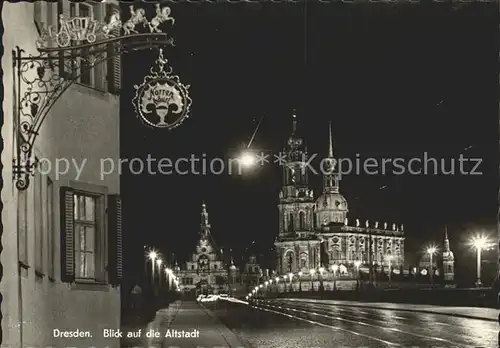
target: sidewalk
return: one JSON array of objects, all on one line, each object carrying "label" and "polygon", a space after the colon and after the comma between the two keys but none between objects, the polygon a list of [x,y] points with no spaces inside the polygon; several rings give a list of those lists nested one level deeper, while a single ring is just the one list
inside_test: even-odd
[{"label": "sidewalk", "polygon": [[390,309],[395,310],[419,312],[423,313],[447,315],[464,318],[498,322],[500,310],[499,309],[475,307],[452,307],[428,305],[404,304],[385,303],[365,302],[344,301],[326,300],[296,299],[279,299],[282,300],[304,302],[332,304],[338,306],[358,307],[378,309]]},{"label": "sidewalk", "polygon": [[[182,303],[178,312],[166,333],[172,337],[165,337],[161,348],[168,348],[172,347],[179,348],[245,348],[236,335],[217,319],[210,311],[194,301],[187,301]],[[194,337],[174,337],[181,335],[190,335],[194,333]]]},{"label": "sidewalk", "polygon": [[[141,347],[161,347],[161,345],[165,331],[171,323],[177,314],[181,305],[181,301],[175,301],[166,308],[158,310],[154,319],[147,324],[134,326],[132,325],[125,325],[120,328],[123,333],[123,336],[120,341],[120,348]],[[161,337],[159,338],[147,338],[145,334],[151,330],[160,333]],[[141,329],[141,336],[139,337],[127,338],[127,332],[136,332]]]}]

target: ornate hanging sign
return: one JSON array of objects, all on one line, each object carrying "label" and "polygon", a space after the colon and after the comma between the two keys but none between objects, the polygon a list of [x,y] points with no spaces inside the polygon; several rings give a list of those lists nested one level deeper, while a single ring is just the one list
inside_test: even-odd
[{"label": "ornate hanging sign", "polygon": [[150,70],[150,74],[145,77],[142,84],[134,86],[136,90],[136,94],[132,102],[139,117],[148,125],[157,128],[163,128],[172,129],[178,126],[187,118],[188,118],[192,101],[188,94],[189,85],[183,85],[180,81],[179,76],[171,75],[172,69],[169,67],[165,67],[167,60],[163,58],[163,50],[160,49],[159,57],[156,62],[157,70],[154,66]]}]

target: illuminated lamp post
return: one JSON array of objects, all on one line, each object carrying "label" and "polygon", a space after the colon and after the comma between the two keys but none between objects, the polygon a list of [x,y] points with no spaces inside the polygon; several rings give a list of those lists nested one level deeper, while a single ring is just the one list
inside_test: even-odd
[{"label": "illuminated lamp post", "polygon": [[360,269],[361,261],[357,260],[354,263],[356,270],[356,274],[357,284],[358,290],[360,286]]},{"label": "illuminated lamp post", "polygon": [[150,253],[149,251],[148,257],[151,261],[152,267],[152,283],[154,286],[155,282],[155,262],[158,256],[157,252],[155,251],[151,251]]},{"label": "illuminated lamp post", "polygon": [[472,246],[476,249],[477,257],[477,278],[476,283],[475,283],[477,287],[481,287],[482,286],[481,277],[481,258],[482,250],[485,250],[489,248],[492,244],[488,239],[487,237],[483,236],[478,236],[473,238],[472,238],[471,242]]},{"label": "illuminated lamp post", "polygon": [[436,253],[437,249],[436,247],[432,246],[428,248],[427,249],[427,253],[429,254],[430,260],[430,277],[431,287],[432,287],[434,283],[434,279],[433,277],[434,273],[433,264],[433,255]]},{"label": "illuminated lamp post", "polygon": [[302,285],[301,287],[302,282],[302,278],[303,272],[301,271],[298,272],[299,282],[299,292],[302,292]]},{"label": "illuminated lamp post", "polygon": [[311,286],[311,291],[314,291],[314,283],[313,285],[314,278],[314,274],[316,273],[315,269],[310,269],[310,270],[309,274],[310,272]]},{"label": "illuminated lamp post", "polygon": [[335,291],[337,290],[336,283],[336,274],[339,268],[340,267],[336,264],[332,265],[331,268],[333,273],[333,277],[334,283],[333,290]]}]

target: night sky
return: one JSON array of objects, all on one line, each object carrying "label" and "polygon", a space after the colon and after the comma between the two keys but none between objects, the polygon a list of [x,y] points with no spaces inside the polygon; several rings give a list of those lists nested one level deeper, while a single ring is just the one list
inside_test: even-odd
[{"label": "night sky", "polygon": [[[249,140],[260,117],[265,116],[251,147],[278,153],[292,131],[291,112],[297,108],[300,133],[305,137],[309,152],[325,156],[328,144],[328,122],[331,121],[337,157],[422,158],[424,153],[437,158],[465,157],[483,159],[480,176],[448,175],[346,175],[341,180],[341,192],[348,200],[351,222],[354,218],[404,223],[407,239],[406,250],[416,252],[431,241],[441,243],[446,225],[457,260],[457,267],[474,270],[474,254],[463,244],[472,232],[496,233],[498,115],[496,102],[497,72],[497,26],[494,5],[476,5],[454,10],[448,5],[367,6],[333,5],[310,2],[306,8],[304,4],[181,4],[171,6],[176,23],[169,33],[176,39],[176,46],[165,51],[174,72],[189,86],[193,103],[191,117],[173,131],[147,128],[136,115],[131,102],[134,84],[139,84],[157,56],[157,51],[136,52],[125,57],[121,111],[121,158],[189,158],[192,154],[199,156],[233,158]],[[266,266],[275,258],[271,249],[278,227],[278,193],[281,182],[281,167],[268,163],[248,175],[132,175],[124,167],[121,182],[125,224],[126,270],[131,277],[142,269],[142,245],[152,244],[165,254],[175,253],[178,259],[184,260],[194,248],[199,228],[202,199],[207,204],[213,235],[220,247],[233,248],[237,262],[244,254],[245,248],[251,246]],[[319,194],[322,185],[321,176],[310,175],[311,186]]]}]

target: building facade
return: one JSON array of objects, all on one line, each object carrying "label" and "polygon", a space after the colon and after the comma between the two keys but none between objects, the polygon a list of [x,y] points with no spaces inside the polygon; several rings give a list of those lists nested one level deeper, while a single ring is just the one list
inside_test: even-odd
[{"label": "building facade", "polygon": [[425,249],[422,253],[420,259],[418,272],[422,275],[427,276],[432,269],[434,276],[441,278],[445,283],[452,283],[455,279],[455,258],[453,253],[450,248],[450,242],[448,237],[447,228],[445,228],[442,250],[441,248],[436,248],[436,252],[431,261],[430,255]]},{"label": "building facade", "polygon": [[259,283],[262,276],[262,271],[255,256],[251,256],[242,269],[238,266],[234,264],[232,256],[228,265],[225,261],[222,250],[218,248],[214,239],[211,233],[211,226],[206,205],[202,202],[201,211],[201,219],[199,235],[195,251],[183,267],[176,272],[178,276],[181,289],[186,297],[194,297],[201,295],[228,293],[236,296],[247,292],[252,287]]},{"label": "building facade", "polygon": [[383,223],[365,221],[362,225],[358,218],[349,224],[348,215],[349,211],[347,201],[340,191],[340,184],[333,150],[331,128],[329,132],[329,141],[328,156],[323,163],[323,192],[318,198],[314,197],[313,190],[309,189],[308,175],[306,163],[308,159],[307,149],[302,138],[298,135],[296,115],[293,115],[293,131],[284,150],[287,162],[283,171],[283,185],[279,194],[279,232],[275,242],[278,274],[285,275],[292,274],[306,276],[321,269],[328,273],[336,273],[336,276],[355,276],[358,271],[367,272],[370,262],[377,270],[400,269],[404,261],[404,234],[402,225]]},{"label": "building facade", "polygon": [[229,280],[239,278],[239,274],[237,274],[235,267],[231,267],[231,277],[228,268],[224,262],[222,253],[216,246],[210,231],[211,227],[206,206],[203,202],[201,208],[201,219],[199,237],[195,251],[191,256],[190,260],[186,262],[185,267],[181,268],[178,273],[182,291],[187,295],[192,296],[225,293],[229,292]]},{"label": "building facade", "polygon": [[[12,52],[18,47],[24,51],[25,56],[38,54],[35,43],[39,39],[44,25],[57,25],[60,15],[89,16],[101,21],[118,7],[118,2],[110,1],[106,4],[88,3],[73,3],[65,0],[58,3],[40,2],[4,3],[2,16],[5,32],[3,37],[4,53],[2,61],[4,92],[2,137],[4,146],[2,154],[2,215],[3,231],[1,237],[2,248],[0,256],[4,272],[0,283],[2,322],[2,347],[72,347],[81,345],[119,348],[119,339],[102,338],[103,328],[120,328],[121,222],[120,180],[118,170],[101,178],[100,159],[109,158],[117,163],[119,159],[119,97],[117,93],[119,80],[116,74],[109,74],[109,68],[119,72],[119,59],[86,72],[77,61],[72,67],[78,78],[54,104],[38,132],[33,152],[40,165],[35,171],[27,190],[21,191],[14,186],[13,163],[17,145],[16,128],[18,104],[18,95],[23,96],[28,86],[15,78],[17,70]],[[82,332],[87,338],[54,337],[55,329]],[[56,168],[57,163],[61,166],[66,162],[66,169]],[[47,68],[45,74],[59,73]],[[107,79],[112,75],[117,79]]]}]

